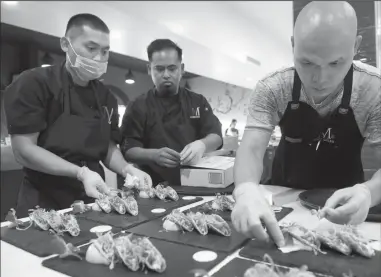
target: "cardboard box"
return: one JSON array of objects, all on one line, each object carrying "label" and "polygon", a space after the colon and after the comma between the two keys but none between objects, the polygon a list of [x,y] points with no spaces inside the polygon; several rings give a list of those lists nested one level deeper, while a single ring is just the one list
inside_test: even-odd
[{"label": "cardboard box", "polygon": [[195,165],[185,167],[181,168],[180,172],[181,176],[181,185],[184,186],[202,187],[219,188],[224,188],[234,183],[233,174],[234,164],[235,158],[230,157],[214,156],[209,157],[204,157],[200,162]]}]

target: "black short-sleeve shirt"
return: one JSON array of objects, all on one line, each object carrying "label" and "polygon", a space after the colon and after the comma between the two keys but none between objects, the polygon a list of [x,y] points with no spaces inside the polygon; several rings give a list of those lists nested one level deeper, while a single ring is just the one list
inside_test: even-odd
[{"label": "black short-sleeve shirt", "polygon": [[76,93],[80,102],[73,100],[73,97],[70,98],[70,114],[83,115],[87,117],[91,117],[99,115],[99,110],[96,102],[95,93],[98,95],[101,106],[106,106],[109,111],[114,110],[111,119],[111,139],[117,143],[120,143],[120,134],[118,124],[119,118],[117,100],[107,88],[99,81],[92,81],[94,84],[95,92],[90,85],[83,87],[74,84],[70,75],[62,64],[48,67],[31,69],[23,72],[19,76],[5,91],[5,109],[7,120],[8,129],[10,134],[26,134],[42,132],[55,122],[63,112],[63,104],[62,89],[60,89],[57,81],[57,77],[63,69],[69,77],[69,85],[73,87],[70,93]]},{"label": "black short-sleeve shirt", "polygon": [[[166,98],[162,98],[158,97],[153,89],[140,96],[133,102],[129,106],[124,116],[121,128],[122,138],[121,150],[124,155],[132,147],[138,147],[156,149],[167,147],[172,149],[180,153],[186,145],[192,142],[203,138],[210,134],[216,134],[222,138],[221,129],[221,124],[217,117],[213,114],[213,111],[204,96],[185,89],[181,88],[177,96]],[[155,185],[163,181],[169,181],[171,185],[175,186],[180,184],[180,168],[163,168],[153,164],[148,165],[142,165],[142,169],[151,175],[152,180]]]},{"label": "black short-sleeve shirt", "polygon": [[[121,129],[122,137],[122,149],[123,153],[134,147],[152,148],[155,147],[168,147],[180,152],[189,143],[205,137],[210,134],[216,134],[222,137],[221,124],[217,117],[214,114],[210,105],[204,96],[181,87],[179,93],[175,96],[168,98],[161,98],[156,95],[154,88],[140,96],[130,104],[123,118]],[[180,125],[191,132],[180,133],[176,132],[176,125]],[[157,128],[158,125],[165,125],[161,128]],[[186,135],[181,139],[177,138],[182,135]],[[158,141],[163,135],[165,139]]]}]

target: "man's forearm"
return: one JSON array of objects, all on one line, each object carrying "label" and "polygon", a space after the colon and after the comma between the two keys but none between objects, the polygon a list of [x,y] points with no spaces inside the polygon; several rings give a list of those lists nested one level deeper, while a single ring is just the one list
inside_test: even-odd
[{"label": "man's forearm", "polygon": [[369,188],[371,195],[371,205],[372,207],[381,203],[381,169],[379,169],[372,177],[372,178],[363,184]]},{"label": "man's forearm", "polygon": [[209,134],[204,138],[200,140],[205,144],[206,148],[205,152],[209,152],[214,151],[219,148],[222,144],[222,139],[219,135],[215,134]]},{"label": "man's forearm", "polygon": [[68,177],[77,178],[80,167],[67,161],[48,151],[34,144],[24,145],[22,149],[14,150],[15,157],[18,162],[25,167],[41,172],[48,174],[59,176],[64,176]]},{"label": "man's forearm", "polygon": [[125,177],[128,172],[128,165],[129,165],[125,159],[124,158],[120,150],[116,145],[114,142],[110,142],[107,155],[104,161],[103,160],[104,165],[112,171],[124,177]]},{"label": "man's forearm", "polygon": [[134,163],[142,165],[143,164],[150,164],[154,162],[154,155],[157,150],[158,149],[146,149],[139,147],[134,147],[126,151],[125,156],[127,161]]},{"label": "man's forearm", "polygon": [[237,151],[234,168],[234,174],[235,186],[237,187],[241,184],[251,182],[259,185],[263,170],[263,159],[256,151],[248,150],[241,146]]}]

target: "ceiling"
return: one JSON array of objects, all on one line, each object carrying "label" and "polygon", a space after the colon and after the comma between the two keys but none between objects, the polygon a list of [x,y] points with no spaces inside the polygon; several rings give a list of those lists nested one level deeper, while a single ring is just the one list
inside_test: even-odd
[{"label": "ceiling", "polygon": [[257,1],[108,1],[107,5],[127,14],[131,14],[135,16],[165,27],[178,35],[230,56],[241,61],[247,56],[259,62],[265,71],[271,71],[285,64],[292,62],[292,50],[290,40],[292,32],[292,1],[277,1],[273,2]]},{"label": "ceiling", "polygon": [[[1,23],[1,38],[3,42],[16,43],[24,43],[33,44],[43,51],[53,53],[59,55],[64,55],[60,47],[60,38],[53,36],[19,27],[5,23]],[[126,69],[130,69],[136,72],[147,73],[147,61],[142,60],[114,52],[110,52],[109,65],[115,66]],[[197,77],[198,75],[192,73],[186,72],[183,77],[187,79]]]}]

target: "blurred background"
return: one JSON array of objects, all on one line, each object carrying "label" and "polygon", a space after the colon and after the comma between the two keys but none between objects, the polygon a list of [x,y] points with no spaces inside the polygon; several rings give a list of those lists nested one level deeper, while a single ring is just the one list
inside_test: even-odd
[{"label": "blurred background", "polygon": [[[59,40],[64,34],[67,22],[72,15],[80,13],[92,13],[104,20],[111,30],[111,52],[108,71],[103,77],[103,81],[111,90],[118,100],[120,120],[128,106],[129,102],[150,89],[153,85],[146,68],[148,58],[145,49],[151,41],[158,38],[169,38],[176,42],[183,50],[186,73],[181,85],[205,96],[208,100],[222,124],[222,133],[228,128],[232,120],[236,118],[239,135],[236,141],[225,140],[223,155],[232,155],[243,134],[247,115],[247,101],[258,80],[273,70],[291,65],[293,60],[290,39],[296,17],[300,11],[309,1],[258,1],[254,2],[242,1],[213,2],[209,1],[56,1],[1,1],[1,99],[3,99],[3,91],[22,71],[36,67],[58,64],[66,58],[60,48]],[[349,1],[356,10],[358,18],[358,33],[364,37],[360,50],[355,59],[381,68],[381,5],[379,1]],[[15,198],[23,176],[20,166],[14,159],[8,134],[2,100],[1,103],[1,215],[15,205]],[[273,155],[281,134],[276,127],[265,156],[265,165],[262,182],[269,182]],[[375,162],[368,157],[368,149],[365,145],[363,153],[364,166],[368,179],[376,169]],[[110,180],[116,177],[109,175]]]}]

